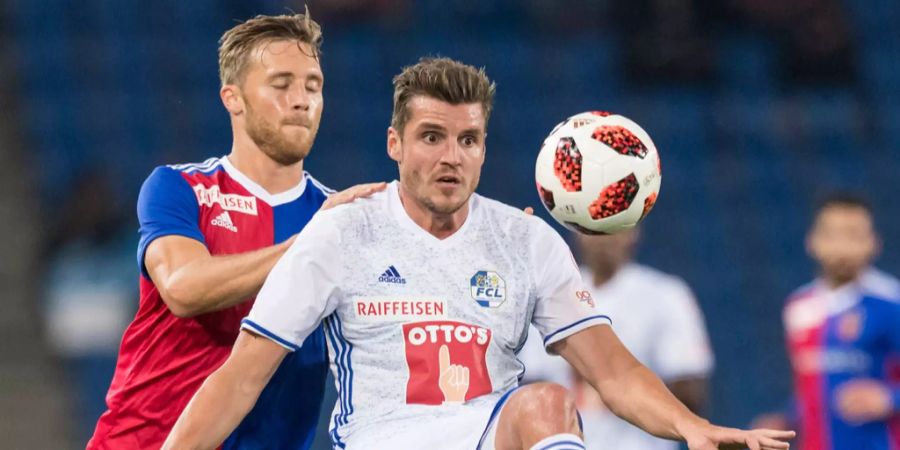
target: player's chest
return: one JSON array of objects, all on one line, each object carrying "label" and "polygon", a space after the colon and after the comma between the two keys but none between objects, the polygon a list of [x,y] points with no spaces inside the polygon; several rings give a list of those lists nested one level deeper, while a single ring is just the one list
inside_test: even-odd
[{"label": "player's chest", "polygon": [[534,305],[533,282],[528,275],[529,271],[514,256],[476,251],[466,252],[381,252],[361,250],[358,259],[347,272],[351,278],[338,310],[342,320],[368,332],[397,334],[402,329],[415,340],[424,339],[436,340],[438,332],[462,340],[487,338],[487,334],[505,340],[515,340],[529,318]]},{"label": "player's chest", "polygon": [[870,313],[873,313],[860,305],[842,312],[823,317],[812,326],[804,329],[794,329],[789,332],[788,340],[794,366],[799,373],[837,373],[860,374],[871,372],[883,353],[879,319]]}]

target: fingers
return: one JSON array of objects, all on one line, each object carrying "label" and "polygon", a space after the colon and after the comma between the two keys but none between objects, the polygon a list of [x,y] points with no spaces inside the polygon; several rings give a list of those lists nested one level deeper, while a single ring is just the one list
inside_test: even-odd
[{"label": "fingers", "polygon": [[377,182],[357,185],[337,193],[330,195],[321,208],[326,209],[339,205],[351,202],[358,198],[367,197],[377,192],[382,191],[387,188],[387,183],[383,182]]},{"label": "fingers", "polygon": [[761,447],[759,441],[751,437],[747,441],[747,445],[750,450],[761,450]]},{"label": "fingers", "polygon": [[444,373],[450,365],[450,359],[449,350],[447,345],[442,345],[439,350],[439,373]]},{"label": "fingers", "polygon": [[791,430],[784,430],[762,429],[752,430],[766,438],[772,439],[776,439],[781,441],[785,440],[792,439],[796,436],[796,432]]},{"label": "fingers", "polygon": [[760,450],[785,450],[791,448],[787,441],[795,437],[796,433],[792,431],[760,429],[758,430],[752,430],[758,443]]}]

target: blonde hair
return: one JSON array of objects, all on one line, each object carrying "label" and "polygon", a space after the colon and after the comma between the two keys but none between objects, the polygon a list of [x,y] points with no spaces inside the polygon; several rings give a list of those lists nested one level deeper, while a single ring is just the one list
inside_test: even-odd
[{"label": "blonde hair", "polygon": [[422,58],[414,65],[405,67],[393,80],[394,90],[391,126],[401,133],[410,116],[408,104],[413,97],[421,95],[437,99],[454,105],[470,103],[481,103],[486,125],[492,109],[496,85],[487,76],[483,68],[476,68],[448,58]]},{"label": "blonde hair", "polygon": [[218,56],[219,64],[219,74],[222,85],[242,83],[251,53],[261,44],[281,40],[295,40],[309,45],[313,52],[313,57],[319,58],[322,36],[320,25],[311,18],[307,9],[304,14],[297,14],[272,16],[260,15],[239,24],[225,32],[219,40]]}]

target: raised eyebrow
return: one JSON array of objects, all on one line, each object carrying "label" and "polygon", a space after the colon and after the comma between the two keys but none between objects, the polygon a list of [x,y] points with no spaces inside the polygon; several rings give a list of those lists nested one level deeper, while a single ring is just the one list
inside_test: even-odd
[{"label": "raised eyebrow", "polygon": [[480,137],[484,135],[483,131],[479,128],[471,128],[473,129],[468,129],[464,130],[459,134],[463,136],[470,135],[472,135],[478,137]]},{"label": "raised eyebrow", "polygon": [[434,123],[428,122],[424,122],[419,124],[417,128],[421,131],[438,131],[446,134],[447,130],[444,126]]}]

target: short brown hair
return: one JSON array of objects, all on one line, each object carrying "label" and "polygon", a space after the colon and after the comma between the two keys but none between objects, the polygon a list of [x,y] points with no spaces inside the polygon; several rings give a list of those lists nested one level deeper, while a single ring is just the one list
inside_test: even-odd
[{"label": "short brown hair", "polygon": [[273,16],[259,15],[235,26],[224,33],[219,41],[218,57],[219,61],[219,74],[222,85],[231,84],[239,84],[243,81],[250,54],[262,43],[281,40],[295,40],[309,45],[313,52],[313,57],[319,58],[322,36],[320,25],[311,18],[307,9],[304,14],[281,15]]},{"label": "short brown hair", "polygon": [[496,85],[487,77],[484,68],[476,68],[448,58],[422,58],[414,65],[405,67],[393,80],[394,90],[391,126],[401,133],[409,117],[408,103],[413,97],[421,95],[434,98],[454,105],[470,103],[481,103],[486,125],[492,109]]}]

